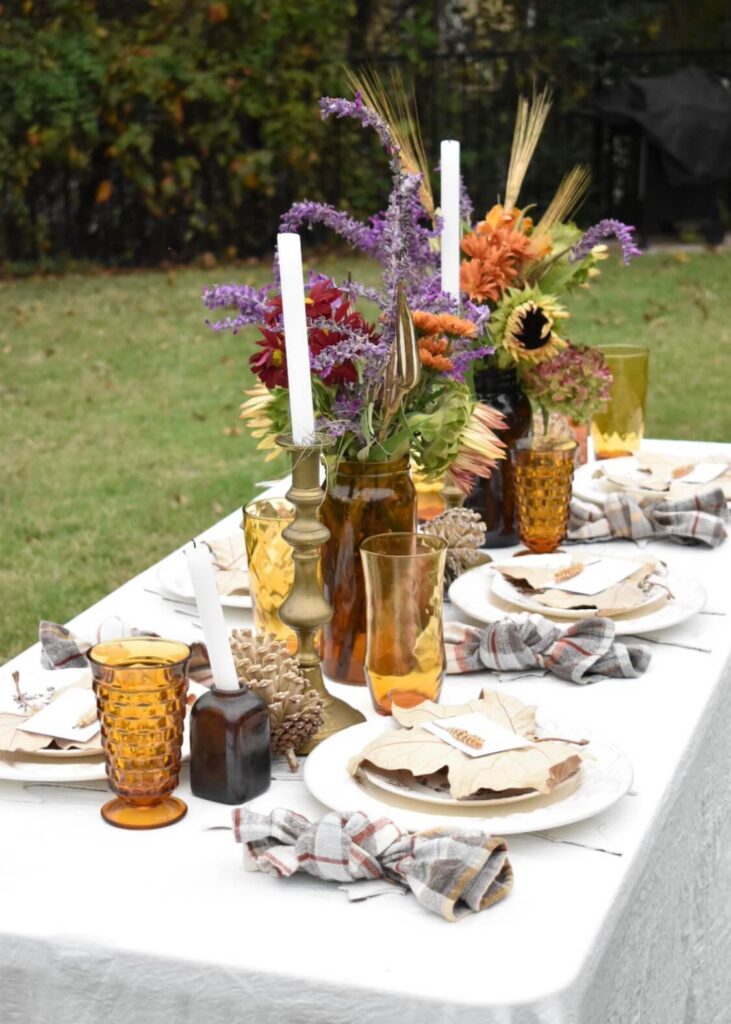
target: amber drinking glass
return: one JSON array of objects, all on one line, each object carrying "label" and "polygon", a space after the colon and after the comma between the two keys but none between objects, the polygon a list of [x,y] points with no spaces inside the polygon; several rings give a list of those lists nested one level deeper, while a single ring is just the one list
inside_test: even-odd
[{"label": "amber drinking glass", "polygon": [[595,456],[599,459],[626,456],[638,451],[643,437],[645,406],[648,382],[649,350],[641,346],[627,345],[612,345],[601,348],[613,376],[610,399],[604,411],[595,415],[592,422],[592,434]]},{"label": "amber drinking glass", "polygon": [[178,784],[188,681],[189,646],[181,642],[149,637],[107,641],[97,644],[88,652],[101,727],[102,745],[105,753],[108,782],[118,797],[101,807],[102,816],[111,824],[127,829],[150,829],[171,824],[186,815],[187,805],[171,794]]},{"label": "amber drinking glass", "polygon": [[512,451],[515,485],[518,531],[521,542],[533,553],[547,553],[555,550],[566,536],[577,443],[572,440],[542,437],[518,441]]},{"label": "amber drinking glass", "polygon": [[244,532],[248,563],[249,580],[255,630],[259,633],[269,633],[287,644],[290,653],[295,653],[297,649],[296,634],[279,619],[279,610],[291,589],[294,578],[293,549],[283,537],[283,530],[294,521],[295,510],[293,505],[284,498],[256,499],[244,507]]},{"label": "amber drinking glass", "polygon": [[392,702],[408,708],[428,699],[439,700],[445,664],[442,625],[442,599],[447,543],[440,538],[412,533],[377,534],[365,540],[360,547],[365,579],[367,630],[365,672],[375,710],[384,715],[390,714]]}]

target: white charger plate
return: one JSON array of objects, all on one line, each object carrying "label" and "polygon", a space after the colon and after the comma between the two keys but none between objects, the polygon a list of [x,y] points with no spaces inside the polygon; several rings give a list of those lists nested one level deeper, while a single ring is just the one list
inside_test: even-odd
[{"label": "white charger plate", "polygon": [[[691,618],[705,607],[707,595],[702,585],[694,579],[674,575],[671,571],[663,581],[673,595],[673,599],[656,608],[649,604],[644,612],[635,611],[612,618],[618,635],[640,635],[677,625]],[[474,568],[456,579],[449,588],[449,597],[453,605],[465,614],[479,622],[487,623],[524,614],[527,610],[503,599],[494,590],[492,584],[496,574],[491,572],[489,564]],[[591,619],[558,617],[542,608],[540,614],[562,626]]]},{"label": "white charger plate", "polygon": [[[195,597],[186,559],[184,552],[177,551],[161,562],[157,569],[157,580],[163,590],[169,595],[190,603],[195,604]],[[250,594],[243,594],[229,595],[221,594],[220,599],[223,606],[234,608],[252,608],[252,603]]]},{"label": "white charger plate", "polygon": [[385,814],[402,827],[411,830],[420,830],[440,825],[482,829],[502,836],[551,829],[574,823],[601,813],[624,796],[631,787],[633,774],[629,759],[620,749],[599,739],[591,739],[590,745],[580,748],[593,759],[582,762],[578,784],[573,791],[536,797],[521,803],[498,806],[491,804],[488,808],[435,806],[373,788],[369,783],[356,780],[347,770],[348,760],[384,731],[384,722],[369,721],[351,727],[333,735],[321,743],[305,760],[304,781],[313,796],[327,807],[340,810],[361,810],[371,816],[381,817]]}]

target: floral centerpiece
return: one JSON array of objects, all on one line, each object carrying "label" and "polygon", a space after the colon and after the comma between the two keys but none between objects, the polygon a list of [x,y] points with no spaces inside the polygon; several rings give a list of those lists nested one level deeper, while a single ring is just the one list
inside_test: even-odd
[{"label": "floral centerpiece", "polygon": [[[494,351],[484,336],[489,311],[468,301],[461,306],[439,289],[433,242],[438,228],[425,212],[425,180],[385,121],[356,95],[355,100],[322,100],[323,116],[349,116],[376,130],[389,155],[393,184],[387,209],[367,226],[320,204],[297,204],[282,221],[282,230],[296,230],[305,221],[324,220],[345,234],[352,243],[376,256],[382,268],[381,288],[372,289],[351,281],[338,283],[314,273],[306,288],[306,320],[317,430],[335,441],[322,517],[331,534],[322,556],[324,591],[335,613],[325,630],[323,669],[333,679],[364,683],[365,605],[359,544],[366,537],[383,531],[412,531],[416,524],[416,500],[408,466],[412,460],[431,478],[450,470],[455,483],[468,493],[477,476],[488,476],[504,451],[496,432],[504,425],[498,413],[476,400],[466,380],[471,363]],[[217,330],[258,326],[260,337],[249,364],[258,381],[241,410],[262,448],[274,451],[275,436],[288,429],[288,378],[281,299],[276,280],[262,289],[233,285],[215,286],[203,295],[209,310],[234,307],[235,313],[210,325]],[[378,313],[370,320],[355,304],[362,298],[375,305]]]}]

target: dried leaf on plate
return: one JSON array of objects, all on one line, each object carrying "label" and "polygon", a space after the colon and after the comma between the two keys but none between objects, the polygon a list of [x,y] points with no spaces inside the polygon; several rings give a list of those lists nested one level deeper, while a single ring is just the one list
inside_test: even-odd
[{"label": "dried leaf on plate", "polygon": [[[555,589],[557,578],[557,565],[533,565],[519,558],[510,563],[492,564],[491,568],[502,576],[520,594],[545,607],[550,615],[550,609],[577,610],[577,617],[615,617],[651,603],[656,604],[669,600],[670,594],[666,587],[651,581],[651,577],[665,574],[665,567],[655,559],[641,558],[641,567],[623,580],[596,594],[591,595],[572,593],[567,590]],[[574,560],[579,563],[582,558],[578,557]]]},{"label": "dried leaf on plate", "polygon": [[574,746],[559,740],[548,740],[538,745],[474,758],[449,745],[421,727],[424,722],[472,712],[482,713],[491,720],[525,738],[533,739],[535,735],[535,709],[509,696],[485,691],[480,699],[460,705],[440,705],[427,701],[413,708],[394,708],[392,712],[403,728],[386,732],[370,743],[348,763],[349,772],[356,776],[365,764],[386,772],[407,772],[416,779],[446,770],[451,794],[456,799],[469,797],[483,790],[498,792],[532,790],[544,794],[550,793],[563,781],[578,771],[582,758]]},{"label": "dried leaf on plate", "polygon": [[[97,732],[94,736],[84,742],[58,739],[49,735],[29,733],[17,728],[33,715],[0,714],[0,752],[11,752],[28,753],[41,752],[54,744],[54,748],[65,750],[69,749],[88,750],[97,749],[101,752],[101,733]],[[66,686],[60,686],[48,703],[51,703],[67,690],[79,688],[84,689],[92,689],[91,673],[86,673],[76,681]],[[58,672],[60,682],[64,669]]]},{"label": "dried leaf on plate", "polygon": [[224,595],[249,594],[249,579],[247,567],[243,530],[227,537],[206,542],[211,551],[214,565],[216,569],[216,582],[219,593]]}]

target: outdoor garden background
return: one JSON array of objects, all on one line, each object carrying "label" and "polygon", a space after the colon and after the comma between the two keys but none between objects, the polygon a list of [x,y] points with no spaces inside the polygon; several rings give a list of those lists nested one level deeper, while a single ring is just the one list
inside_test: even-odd
[{"label": "outdoor garden background", "polygon": [[[479,212],[491,205],[504,178],[517,95],[543,83],[553,87],[555,107],[523,193],[539,204],[577,159],[592,164],[595,186],[578,219],[584,225],[611,211],[639,224],[655,244],[628,270],[617,259],[604,263],[602,286],[573,300],[569,337],[585,343],[640,341],[652,349],[647,434],[659,437],[731,441],[731,323],[728,310],[731,251],[704,246],[709,212],[721,235],[731,227],[728,181],[703,197],[704,208],[649,212],[635,191],[636,141],[609,135],[594,114],[593,99],[600,85],[635,75],[660,75],[690,64],[731,73],[731,17],[726,0],[592,0],[244,0],[14,0],[0,4],[0,516],[0,663],[34,641],[39,617],[64,621],[247,499],[256,481],[276,475],[274,464],[264,465],[238,420],[238,407],[251,380],[247,362],[253,335],[212,334],[199,295],[214,281],[266,282],[279,217],[295,198],[327,199],[363,217],[383,208],[390,184],[379,144],[357,126],[320,122],[318,96],[347,94],[342,66],[398,67],[415,88],[427,150],[436,165],[440,138],[461,138],[465,177]],[[319,268],[366,279],[376,273],[318,232],[306,239]]]}]

